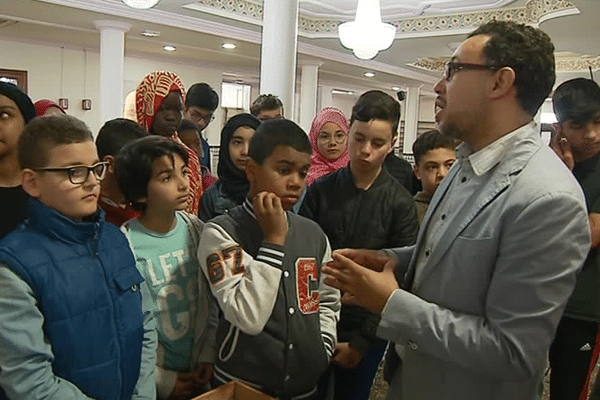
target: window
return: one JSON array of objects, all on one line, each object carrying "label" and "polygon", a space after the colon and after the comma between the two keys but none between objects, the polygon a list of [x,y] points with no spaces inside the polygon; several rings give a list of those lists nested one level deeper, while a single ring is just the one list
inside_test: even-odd
[{"label": "window", "polygon": [[226,108],[233,108],[240,109],[249,110],[250,104],[250,98],[251,86],[242,84],[223,82],[222,84],[221,103],[221,107]]}]

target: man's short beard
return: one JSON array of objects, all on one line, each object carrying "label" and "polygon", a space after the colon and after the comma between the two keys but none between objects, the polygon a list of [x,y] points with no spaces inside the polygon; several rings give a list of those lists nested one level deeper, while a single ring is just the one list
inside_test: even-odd
[{"label": "man's short beard", "polygon": [[460,129],[456,123],[449,121],[450,122],[440,123],[437,126],[437,128],[440,132],[442,134],[449,137],[463,141],[465,136],[461,129]]}]

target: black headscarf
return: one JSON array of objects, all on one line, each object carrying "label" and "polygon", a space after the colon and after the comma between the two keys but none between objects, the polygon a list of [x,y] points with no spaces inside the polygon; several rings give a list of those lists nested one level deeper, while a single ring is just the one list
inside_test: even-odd
[{"label": "black headscarf", "polygon": [[5,96],[12,100],[16,104],[20,111],[26,123],[27,123],[36,117],[36,113],[34,105],[30,98],[22,89],[15,85],[11,83],[0,81],[0,94]]},{"label": "black headscarf", "polygon": [[256,130],[260,124],[260,121],[252,115],[247,113],[243,113],[234,116],[227,121],[221,133],[219,157],[217,170],[221,188],[224,193],[232,198],[241,205],[250,188],[250,185],[246,177],[245,172],[237,168],[232,161],[229,152],[229,143],[235,131],[240,127],[249,127]]}]

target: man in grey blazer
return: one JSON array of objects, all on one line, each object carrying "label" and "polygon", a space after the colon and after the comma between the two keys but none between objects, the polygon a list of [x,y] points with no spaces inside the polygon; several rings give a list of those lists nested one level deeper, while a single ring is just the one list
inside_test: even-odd
[{"label": "man in grey blazer", "polygon": [[406,400],[527,400],[540,398],[548,350],[565,305],[590,246],[590,233],[583,193],[570,172],[552,150],[543,143],[533,117],[550,92],[555,80],[554,48],[548,36],[540,30],[511,22],[492,21],[478,28],[457,49],[446,67],[445,75],[436,85],[436,121],[441,132],[464,141],[457,149],[457,160],[435,193],[414,246],[380,252],[342,250],[334,254],[334,261],[324,271],[327,283],[345,292],[348,300],[382,316],[375,326],[377,336],[394,342],[403,362],[392,378],[388,398]]}]

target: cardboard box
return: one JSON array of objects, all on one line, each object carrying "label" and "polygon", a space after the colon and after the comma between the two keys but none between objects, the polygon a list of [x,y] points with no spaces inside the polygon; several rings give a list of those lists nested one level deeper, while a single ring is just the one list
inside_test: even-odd
[{"label": "cardboard box", "polygon": [[221,386],[193,399],[194,400],[277,400],[241,382],[233,381]]}]

